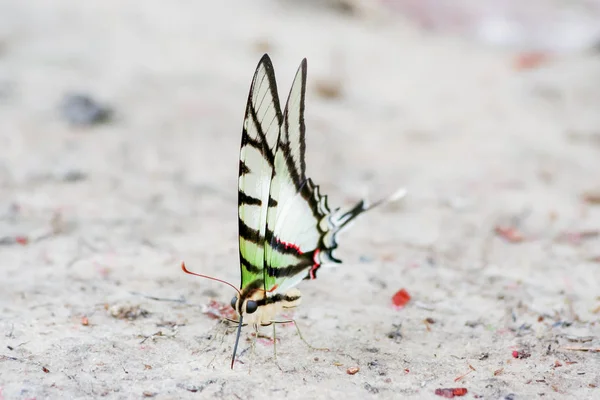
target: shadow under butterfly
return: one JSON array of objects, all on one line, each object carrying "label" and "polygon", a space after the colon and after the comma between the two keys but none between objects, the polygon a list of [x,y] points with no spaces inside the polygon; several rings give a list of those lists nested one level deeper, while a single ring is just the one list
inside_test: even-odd
[{"label": "shadow under butterfly", "polygon": [[379,205],[405,197],[406,190],[400,189],[390,196],[368,206],[363,199],[348,210],[329,209],[326,195],[321,195],[318,187],[305,174],[305,126],[304,119],[307,65],[306,59],[302,60],[294,79],[283,113],[280,106],[274,71],[270,58],[266,53],[258,64],[251,85],[244,118],[240,156],[238,186],[239,246],[241,276],[240,290],[226,281],[189,271],[182,262],[182,268],[186,273],[221,282],[233,287],[237,292],[230,304],[239,314],[238,326],[231,364],[233,369],[242,325],[266,326],[276,323],[295,323],[295,320],[279,321],[273,319],[283,312],[300,304],[302,294],[294,287],[304,279],[315,279],[322,264],[342,262],[333,255],[337,245],[337,234],[359,215]]}]

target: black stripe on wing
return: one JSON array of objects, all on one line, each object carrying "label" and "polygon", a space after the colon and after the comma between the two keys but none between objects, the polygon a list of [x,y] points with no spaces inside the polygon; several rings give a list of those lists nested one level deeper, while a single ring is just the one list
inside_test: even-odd
[{"label": "black stripe on wing", "polygon": [[264,238],[257,229],[250,228],[240,217],[239,222],[239,236],[249,242],[262,246],[264,242]]},{"label": "black stripe on wing", "polygon": [[240,161],[239,166],[239,176],[242,176],[252,172],[251,171],[244,161]]},{"label": "black stripe on wing", "polygon": [[[248,134],[246,129],[243,129],[242,136],[242,148],[246,146],[248,146],[252,147],[256,149],[264,156],[265,156],[264,151],[265,153],[264,146],[264,139],[263,141],[262,138],[257,139],[259,140],[254,139]],[[261,135],[259,131],[259,136]],[[264,135],[261,136],[264,137]]]},{"label": "black stripe on wing", "polygon": [[[284,155],[287,169],[297,191],[301,191],[306,181],[303,171],[299,170],[292,155],[289,142],[281,142],[281,140],[278,144],[278,151],[281,151]],[[303,137],[300,142],[304,142]]]},{"label": "black stripe on wing", "polygon": [[301,256],[303,253],[299,248],[299,247],[292,243],[287,243],[274,236],[274,232],[268,229],[265,232],[265,241],[270,245],[271,249],[281,254],[289,254],[297,256]]},{"label": "black stripe on wing", "polygon": [[301,260],[296,264],[287,266],[274,268],[267,265],[266,271],[269,276],[279,278],[284,277],[288,277],[293,276],[305,270],[313,265],[313,258],[312,254],[315,252],[309,253],[304,253]]},{"label": "black stripe on wing", "polygon": [[257,274],[261,272],[262,268],[257,267],[254,265],[243,256],[241,252],[240,253],[240,261],[241,265],[247,269],[249,273]]},{"label": "black stripe on wing", "polygon": [[[254,125],[259,138],[255,139],[250,136],[245,129],[243,132],[242,141],[242,147],[247,144],[259,150],[265,159],[273,168],[274,164],[274,154],[273,149],[269,148],[269,144],[262,126],[262,120],[260,120],[252,103],[250,103],[248,107],[248,111],[251,118],[251,121]],[[269,122],[269,126],[266,130],[268,131],[271,125],[275,120]]]},{"label": "black stripe on wing", "polygon": [[300,299],[301,296],[294,296],[283,294],[275,294],[275,295],[267,297],[262,298],[257,301],[258,306],[262,306],[270,304],[273,304],[282,301],[289,302],[293,302],[299,299]]},{"label": "black stripe on wing", "polygon": [[255,205],[259,206],[263,205],[261,200],[254,197],[250,196],[245,193],[241,191],[239,191],[238,196],[238,204],[241,205],[243,204],[248,205]]}]

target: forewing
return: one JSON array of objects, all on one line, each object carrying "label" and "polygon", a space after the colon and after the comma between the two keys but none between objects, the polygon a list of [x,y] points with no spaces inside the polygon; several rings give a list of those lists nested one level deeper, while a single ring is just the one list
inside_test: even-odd
[{"label": "forewing", "polygon": [[241,271],[241,289],[256,279],[264,279],[264,250],[266,226],[271,179],[273,174],[275,154],[280,128],[283,119],[279,102],[273,66],[269,57],[265,54],[260,61],[253,78],[245,114],[240,155],[238,187],[239,245]]}]

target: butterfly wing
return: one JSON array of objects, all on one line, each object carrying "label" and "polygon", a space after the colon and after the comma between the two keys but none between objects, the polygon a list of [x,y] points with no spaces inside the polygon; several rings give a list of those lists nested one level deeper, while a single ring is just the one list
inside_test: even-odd
[{"label": "butterfly wing", "polygon": [[268,204],[265,252],[265,289],[273,294],[284,293],[304,279],[315,279],[318,268],[325,262],[342,262],[334,257],[334,251],[337,247],[336,234],[353,219],[368,209],[362,201],[351,209],[344,212],[337,209],[332,213],[327,205],[327,196],[320,194],[319,189],[305,174],[305,125],[304,118],[307,64],[304,58],[297,72],[291,88],[283,115],[283,122],[276,149]]},{"label": "butterfly wing", "polygon": [[254,74],[246,107],[241,144],[238,185],[239,248],[241,271],[241,289],[259,280],[262,287],[264,276],[265,254],[264,249],[267,217],[271,179],[273,173],[276,148],[281,124],[283,119],[279,102],[273,66],[269,57],[265,54],[261,59]]}]

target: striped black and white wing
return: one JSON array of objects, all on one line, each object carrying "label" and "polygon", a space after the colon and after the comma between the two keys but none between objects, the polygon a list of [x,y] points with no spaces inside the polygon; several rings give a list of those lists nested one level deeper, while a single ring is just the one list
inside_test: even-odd
[{"label": "striped black and white wing", "polygon": [[[276,148],[281,124],[283,120],[277,90],[273,66],[269,57],[265,54],[260,61],[255,72],[251,86],[245,114],[240,155],[238,190],[239,244],[241,271],[241,289],[252,283],[259,287],[263,287],[265,258],[265,241],[270,188],[274,168]],[[257,280],[261,281],[259,286]]]},{"label": "striped black and white wing", "polygon": [[337,247],[336,234],[349,222],[367,209],[362,201],[345,213],[337,209],[332,213],[327,204],[327,196],[319,194],[319,188],[305,174],[305,124],[304,119],[307,65],[304,58],[295,76],[287,101],[283,115],[283,121],[274,157],[274,164],[268,204],[265,255],[266,268],[265,287],[273,294],[284,293],[303,279],[315,279],[318,268],[325,262],[341,262],[332,254]]}]

